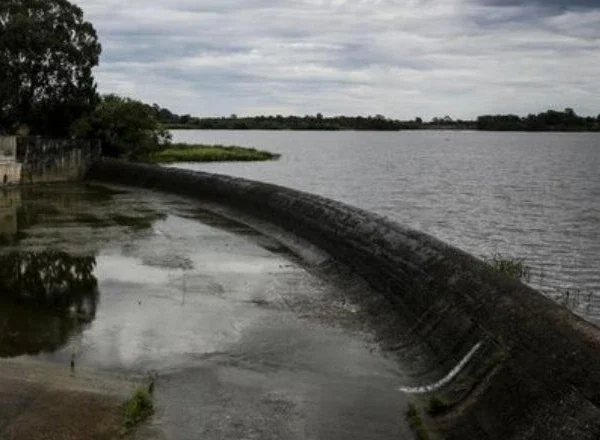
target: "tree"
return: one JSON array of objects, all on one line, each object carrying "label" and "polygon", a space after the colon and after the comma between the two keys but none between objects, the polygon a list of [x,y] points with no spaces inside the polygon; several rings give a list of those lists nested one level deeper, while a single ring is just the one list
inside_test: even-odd
[{"label": "tree", "polygon": [[91,70],[98,64],[101,51],[96,32],[89,22],[84,21],[82,9],[66,0],[0,0],[0,131],[13,132],[21,125],[28,125],[34,134],[64,136],[68,134],[71,124],[83,114],[93,109],[97,101],[96,87]]},{"label": "tree", "polygon": [[103,96],[94,112],[76,122],[73,131],[76,137],[99,139],[102,143],[104,155],[129,159],[139,159],[162,149],[164,145],[169,143],[171,138],[170,133],[162,127],[154,107],[129,98],[123,98],[116,95]]}]

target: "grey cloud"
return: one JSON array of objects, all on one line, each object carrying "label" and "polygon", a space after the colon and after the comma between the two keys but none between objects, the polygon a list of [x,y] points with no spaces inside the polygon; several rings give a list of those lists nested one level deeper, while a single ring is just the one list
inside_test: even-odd
[{"label": "grey cloud", "polygon": [[502,7],[534,7],[540,9],[546,10],[561,11],[577,9],[600,9],[600,1],[596,0],[477,0],[482,4],[491,6]]},{"label": "grey cloud", "polygon": [[102,92],[116,92],[163,105],[177,112],[203,115],[261,113],[385,114],[401,118],[438,116],[442,113],[465,118],[492,111],[529,112],[543,110],[545,106],[574,107],[580,112],[598,113],[600,98],[595,91],[600,67],[588,61],[598,54],[600,15],[594,8],[580,8],[544,13],[537,3],[524,0],[510,3],[488,0],[273,0],[127,0],[80,0],[80,4],[97,29],[105,49],[96,75]]},{"label": "grey cloud", "polygon": [[481,0],[483,3],[496,6],[527,6],[532,5],[539,6],[554,7],[571,8],[575,7],[592,8],[600,8],[600,2],[597,0]]}]

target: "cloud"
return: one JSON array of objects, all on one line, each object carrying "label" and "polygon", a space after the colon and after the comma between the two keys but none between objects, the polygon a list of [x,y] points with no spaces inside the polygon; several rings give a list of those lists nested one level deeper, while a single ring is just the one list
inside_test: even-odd
[{"label": "cloud", "polygon": [[116,92],[168,107],[177,112],[199,115],[255,114],[268,113],[381,114],[403,118],[449,115],[465,118],[491,112],[529,113],[554,108],[574,107],[579,113],[596,114],[600,111],[600,97],[596,92],[600,66],[590,60],[597,59],[600,46],[600,11],[584,0],[572,2],[580,7],[567,7],[566,2],[553,1],[559,9],[550,10],[536,1],[458,0],[228,0],[128,0],[85,0],[78,2],[99,33],[105,51],[96,74],[101,92]]},{"label": "cloud", "polygon": [[528,6],[534,6],[544,8],[557,8],[565,10],[568,9],[600,9],[600,3],[596,0],[479,0],[481,3],[494,6],[512,7],[517,6],[521,7]]}]

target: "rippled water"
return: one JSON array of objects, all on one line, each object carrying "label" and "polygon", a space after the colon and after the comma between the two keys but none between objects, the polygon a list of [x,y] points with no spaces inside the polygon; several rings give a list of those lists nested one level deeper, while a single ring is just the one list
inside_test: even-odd
[{"label": "rippled water", "polygon": [[600,323],[600,135],[591,133],[493,133],[471,132],[336,132],[244,131],[174,131],[174,141],[234,144],[267,149],[282,154],[280,161],[260,163],[182,164],[176,166],[234,175],[281,184],[323,195],[383,214],[401,223],[426,232],[478,256],[488,256],[499,253],[507,257],[522,258],[531,269],[530,283],[593,321]]}]

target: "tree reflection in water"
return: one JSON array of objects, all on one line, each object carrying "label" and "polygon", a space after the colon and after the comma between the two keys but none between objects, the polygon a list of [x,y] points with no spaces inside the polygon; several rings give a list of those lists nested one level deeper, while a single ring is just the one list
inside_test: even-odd
[{"label": "tree reflection in water", "polygon": [[11,357],[26,354],[34,355],[44,351],[55,351],[67,342],[70,336],[78,332],[95,318],[99,294],[96,277],[92,274],[97,262],[94,256],[75,256],[59,251],[42,251],[40,252],[13,252],[0,255],[0,357]]}]

